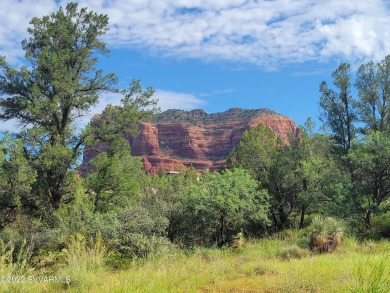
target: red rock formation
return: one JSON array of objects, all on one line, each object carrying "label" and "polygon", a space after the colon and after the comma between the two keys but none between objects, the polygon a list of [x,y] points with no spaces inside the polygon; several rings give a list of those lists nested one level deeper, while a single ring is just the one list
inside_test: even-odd
[{"label": "red rock formation", "polygon": [[[140,131],[138,135],[130,140],[132,154],[138,156],[142,156],[145,171],[155,175],[161,167],[165,172],[172,171],[176,171],[187,168],[191,166],[198,170],[202,171],[206,169],[216,170],[225,164],[227,157],[232,150],[238,143],[244,131],[249,130],[260,124],[264,125],[272,130],[286,142],[289,135],[297,136],[297,128],[295,122],[284,116],[269,111],[258,115],[250,115],[244,119],[241,117],[235,117],[230,121],[229,117],[217,121],[213,118],[210,124],[210,118],[206,123],[182,122],[167,122],[163,121],[151,123],[143,123],[139,126]],[[86,154],[84,162],[88,161],[97,154]],[[192,111],[182,113],[192,113]],[[239,109],[239,111],[249,111],[243,110]],[[227,113],[232,110],[223,113]]]},{"label": "red rock formation", "polygon": [[214,170],[219,168],[226,163],[226,159],[230,152],[238,143],[243,132],[262,124],[269,128],[286,141],[289,135],[297,135],[297,128],[294,122],[290,119],[280,115],[272,114],[254,118],[247,121],[237,121],[200,125],[193,125],[186,123],[155,123],[157,124],[145,123],[141,124],[139,135],[132,140],[132,154],[143,157],[144,166],[146,171],[155,174],[161,168],[165,171],[174,171],[187,168],[191,166],[198,170],[203,170],[207,168]]}]

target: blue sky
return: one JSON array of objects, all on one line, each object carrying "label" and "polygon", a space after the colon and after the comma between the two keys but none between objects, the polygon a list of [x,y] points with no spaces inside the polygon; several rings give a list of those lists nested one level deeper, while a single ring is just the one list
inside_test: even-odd
[{"label": "blue sky", "polygon": [[[388,0],[273,0],[262,1],[226,0],[82,0],[79,5],[108,15],[110,19],[110,30],[104,38],[111,52],[110,58],[102,58],[99,64],[106,72],[112,71],[118,74],[121,86],[126,87],[133,78],[140,79],[143,86],[153,86],[162,109],[175,108],[188,110],[200,108],[210,113],[224,111],[232,107],[251,108],[267,108],[292,118],[300,125],[310,116],[316,120],[318,116],[319,84],[324,80],[331,82],[331,73],[341,61],[351,63],[354,71],[360,63],[371,60],[379,61],[390,53],[390,6]],[[5,55],[9,63],[16,67],[23,63],[23,52],[19,43],[27,36],[26,30],[32,17],[46,15],[65,5],[67,1],[43,0],[2,0],[0,12],[0,55]],[[118,104],[121,97],[106,94],[101,96],[101,102],[80,123],[85,124],[92,115],[99,112],[109,103]],[[0,125],[0,130],[9,129],[13,130],[15,126],[11,121]]]}]

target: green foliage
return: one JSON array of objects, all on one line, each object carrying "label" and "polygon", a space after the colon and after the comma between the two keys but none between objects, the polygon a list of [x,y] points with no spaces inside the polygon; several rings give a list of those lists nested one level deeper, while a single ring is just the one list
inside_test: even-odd
[{"label": "green foliage", "polygon": [[101,233],[102,237],[110,241],[116,242],[120,236],[120,224],[117,213],[113,211],[102,213],[97,212],[88,215],[85,219],[85,234],[89,236],[93,236],[97,233]]},{"label": "green foliage", "polygon": [[159,111],[157,104],[157,100],[152,99],[154,91],[150,86],[144,91],[139,80],[132,80],[128,88],[121,91],[123,97],[121,100],[121,106],[114,106],[110,104],[105,108],[101,114],[93,116],[90,123],[86,128],[84,132],[84,141],[87,145],[87,150],[103,143],[113,144],[117,142],[119,137],[129,137],[129,135],[134,137],[138,132],[138,125],[140,121],[148,120]]},{"label": "green foliage", "polygon": [[380,238],[382,237],[386,238],[390,238],[390,212],[386,212],[388,213],[382,213],[373,217],[372,222],[372,227],[379,237],[376,238]]},{"label": "green foliage", "polygon": [[368,134],[371,131],[389,132],[390,128],[390,124],[388,112],[390,91],[390,56],[386,56],[385,59],[378,63],[374,63],[373,61],[367,63],[360,66],[356,76],[356,86],[359,92],[359,99],[357,105],[359,120],[365,124],[360,131],[364,134]]},{"label": "green foliage", "polygon": [[109,251],[106,257],[106,263],[107,267],[111,268],[115,270],[121,270],[128,269],[131,265],[133,263],[133,259],[130,259],[125,256],[121,253],[117,251]]},{"label": "green foliage", "polygon": [[353,169],[353,173],[352,178],[354,185],[351,201],[354,203],[355,211],[363,220],[368,230],[371,226],[371,219],[373,214],[377,214],[381,212],[386,212],[386,205],[381,206],[390,198],[390,139],[388,135],[380,132],[373,132],[366,136],[365,141],[356,141],[353,145],[349,154],[348,158]]},{"label": "green foliage", "polygon": [[61,8],[53,14],[39,18],[34,18],[28,31],[30,38],[23,41],[22,46],[26,53],[26,58],[31,67],[22,67],[19,71],[8,66],[2,57],[0,64],[0,92],[4,97],[0,102],[0,119],[17,119],[24,128],[20,134],[24,139],[24,144],[28,145],[28,158],[32,162],[39,175],[39,189],[43,192],[47,202],[49,211],[59,208],[63,195],[67,193],[66,186],[68,168],[75,164],[83,139],[73,125],[76,119],[86,113],[98,100],[98,93],[103,90],[110,90],[116,79],[114,74],[103,75],[101,71],[95,68],[98,53],[108,53],[105,44],[99,38],[107,31],[108,17],[104,15],[99,15],[84,8],[79,10],[76,3],[68,3],[65,9]]},{"label": "green foliage", "polygon": [[132,208],[122,210],[118,215],[118,220],[119,226],[117,232],[118,234],[116,238],[109,240],[109,244],[126,259],[130,260],[136,258],[144,258],[152,255],[156,255],[164,251],[165,247],[171,245],[165,237],[168,224],[168,220],[160,213],[153,213],[153,209],[149,209],[149,206],[145,204],[140,204]]},{"label": "green foliage", "polygon": [[[35,208],[48,211],[45,216],[58,209],[61,203],[70,201],[74,192],[71,172],[68,171],[75,166],[85,143],[92,145],[97,142],[115,140],[119,134],[135,134],[139,120],[149,117],[156,111],[156,101],[151,100],[153,89],[142,90],[139,81],[133,81],[129,88],[123,90],[122,107],[108,106],[103,113],[107,119],[95,127],[89,126],[83,131],[76,126],[77,119],[86,114],[98,101],[99,94],[104,91],[117,91],[114,86],[118,80],[113,73],[105,75],[96,66],[99,54],[105,55],[109,52],[101,38],[108,29],[108,15],[100,15],[84,8],[78,9],[77,3],[68,3],[65,8],[61,8],[51,15],[33,19],[28,30],[30,37],[22,42],[30,67],[25,66],[18,70],[11,68],[2,56],[0,60],[0,93],[3,97],[0,101],[0,119],[17,119],[23,127],[19,135],[25,148],[25,158],[39,175],[34,187],[34,200]],[[115,121],[108,122],[114,117]]]},{"label": "green foliage", "polygon": [[329,136],[320,134],[315,134],[309,137],[304,132],[300,141],[302,155],[297,172],[297,176],[302,179],[303,187],[299,195],[299,200],[302,207],[307,207],[312,212],[323,212],[327,214],[341,216],[345,210],[345,199],[347,195],[349,186],[349,177],[340,169],[335,157],[333,156],[331,142]]},{"label": "green foliage", "polygon": [[[291,144],[282,146],[274,155],[269,170],[268,181],[266,185],[271,196],[271,207],[270,211],[272,218],[274,232],[289,227],[289,217],[294,210],[298,208],[300,194],[307,186],[307,182],[304,182],[304,178],[301,177],[299,173],[299,168],[304,155],[303,151],[302,144],[297,138]],[[302,206],[303,208],[307,208],[307,206]]]},{"label": "green foliage", "polygon": [[147,208],[156,218],[159,217],[164,221],[168,221],[166,229],[167,236],[172,242],[177,242],[179,235],[184,235],[189,224],[185,211],[185,204],[186,198],[184,195],[187,189],[196,183],[199,179],[201,175],[196,173],[194,169],[190,168],[186,171],[183,171],[173,176],[163,175],[151,177],[147,177],[142,192],[145,196],[142,201],[143,206]]},{"label": "green foliage", "polygon": [[140,158],[134,157],[130,154],[130,147],[128,141],[124,139],[117,139],[108,146],[107,150],[99,154],[89,162],[91,170],[87,175],[85,182],[86,189],[94,196],[94,206],[97,211],[104,212],[109,210],[123,208],[130,205],[134,205],[139,199],[139,193],[144,175]]},{"label": "green foliage", "polygon": [[[388,171],[388,140],[389,126],[390,56],[386,56],[380,63],[369,62],[361,65],[356,74],[356,81],[355,85],[358,92],[357,98],[350,95],[350,65],[342,64],[332,75],[334,79],[335,86],[339,89],[338,93],[328,88],[324,81],[320,90],[322,94],[320,105],[323,110],[322,119],[329,127],[335,140],[335,147],[343,149],[344,156],[338,157],[338,169],[342,175],[339,180],[344,186],[345,192],[338,202],[338,207],[334,210],[345,210],[344,214],[350,215],[349,220],[355,222],[355,226],[364,231],[365,235],[372,235],[376,234],[372,229],[372,216],[386,212],[385,203],[389,196]],[[324,187],[332,186],[325,181]]]},{"label": "green foliage", "polygon": [[242,136],[240,141],[237,147],[235,147],[229,156],[227,162],[228,168],[239,167],[245,168],[250,171],[254,178],[258,180],[261,184],[265,184],[268,180],[268,174],[272,161],[274,155],[276,151],[277,141],[274,133],[268,128],[261,124],[250,131],[245,131]]},{"label": "green foliage", "polygon": [[216,243],[214,244],[223,245],[228,241],[250,222],[253,221],[264,227],[268,225],[269,221],[267,216],[268,208],[268,195],[266,191],[258,188],[258,183],[243,169],[234,169],[232,170],[226,170],[220,173],[205,172],[198,183],[191,186],[186,190],[184,195],[185,199],[184,205],[185,213],[184,219],[187,223],[187,228],[183,240],[190,243],[209,244]]},{"label": "green foliage", "polygon": [[333,133],[333,136],[336,146],[340,148],[344,152],[348,151],[355,136],[356,132],[354,124],[356,120],[356,110],[354,106],[355,101],[351,95],[351,88],[350,79],[351,81],[350,64],[342,63],[332,74],[334,84],[338,91],[337,92],[329,88],[326,82],[322,81],[320,88],[321,95],[320,102],[320,106],[323,111],[320,117],[322,121],[328,126]]},{"label": "green foliage", "polygon": [[36,178],[36,173],[32,168],[24,156],[24,150],[22,140],[13,139],[7,132],[0,142],[1,149],[0,154],[0,228],[15,220],[16,214],[20,210],[22,206],[29,206],[34,204],[31,201],[30,194],[32,190],[32,186],[35,182]]},{"label": "green foliage", "polygon": [[70,203],[61,204],[58,210],[53,213],[53,217],[54,227],[60,229],[61,233],[66,235],[70,235],[77,232],[86,232],[86,224],[85,220],[92,217],[92,213],[94,209],[94,203],[89,195],[85,191],[81,180],[77,180],[75,183],[75,189],[73,199]]}]

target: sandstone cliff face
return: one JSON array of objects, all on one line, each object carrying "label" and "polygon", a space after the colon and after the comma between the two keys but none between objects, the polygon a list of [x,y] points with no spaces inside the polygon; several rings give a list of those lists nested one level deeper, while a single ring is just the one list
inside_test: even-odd
[{"label": "sandstone cliff face", "polygon": [[[201,110],[195,110],[188,112],[177,110],[166,111],[153,122],[140,124],[138,136],[130,139],[132,155],[141,156],[146,173],[156,174],[161,167],[165,172],[185,169],[191,166],[198,170],[202,171],[206,169],[216,170],[225,164],[227,156],[238,143],[244,131],[249,130],[261,124],[269,128],[286,141],[289,135],[297,136],[297,128],[295,122],[286,117],[267,110],[250,110],[232,109],[223,113],[208,114]],[[90,153],[86,151],[84,162],[88,161],[97,153]]]}]

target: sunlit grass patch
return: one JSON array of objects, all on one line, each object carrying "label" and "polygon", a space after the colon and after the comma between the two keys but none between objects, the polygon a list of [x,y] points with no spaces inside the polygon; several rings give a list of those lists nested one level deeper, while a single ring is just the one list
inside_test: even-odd
[{"label": "sunlit grass patch", "polygon": [[[304,249],[282,240],[265,238],[247,241],[242,248],[235,250],[229,248],[223,249],[213,249],[197,248],[189,251],[177,250],[167,257],[157,258],[134,262],[129,269],[117,271],[107,269],[101,270],[91,270],[78,277],[78,281],[67,289],[63,286],[48,284],[35,292],[169,292],[351,292],[365,292],[359,290],[371,282],[370,278],[360,278],[371,274],[370,266],[377,264],[385,257],[389,246],[389,242],[368,242],[358,243],[354,238],[345,238],[338,250],[327,254],[305,254],[300,258],[296,257],[284,258],[280,256],[286,251],[298,249],[300,253]],[[387,276],[390,269],[390,262],[384,262],[382,276]],[[82,284],[82,277],[91,280],[86,284]]]}]

